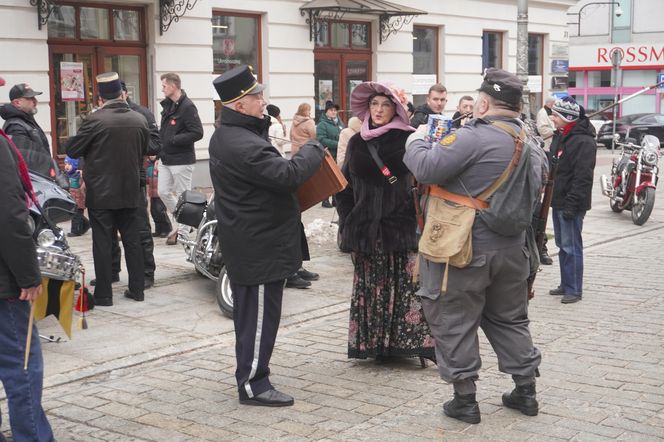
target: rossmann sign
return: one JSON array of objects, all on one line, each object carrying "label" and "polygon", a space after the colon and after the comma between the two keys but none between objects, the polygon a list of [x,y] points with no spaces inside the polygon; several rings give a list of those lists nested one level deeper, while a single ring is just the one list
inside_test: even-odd
[{"label": "rossmann sign", "polygon": [[622,59],[621,66],[624,69],[659,69],[664,68],[664,44],[647,44],[631,43],[633,44],[611,45],[593,45],[571,46],[569,52],[569,60],[570,70],[596,70],[611,69],[612,64],[611,59],[611,55],[614,50],[620,53]]}]

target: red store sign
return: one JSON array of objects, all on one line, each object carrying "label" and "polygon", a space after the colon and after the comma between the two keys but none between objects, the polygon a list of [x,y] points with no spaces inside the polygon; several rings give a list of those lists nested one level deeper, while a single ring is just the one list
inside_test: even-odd
[{"label": "red store sign", "polygon": [[599,70],[611,68],[611,54],[613,50],[619,51],[622,56],[621,68],[626,69],[657,69],[664,68],[664,44],[657,44],[651,45],[647,44],[631,43],[632,44],[614,45],[587,45],[571,46],[569,52],[569,62],[570,70]]}]

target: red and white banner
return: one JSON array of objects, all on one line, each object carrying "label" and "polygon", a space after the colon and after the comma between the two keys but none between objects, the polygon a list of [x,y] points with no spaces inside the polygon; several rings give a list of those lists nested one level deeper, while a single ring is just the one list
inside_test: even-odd
[{"label": "red and white banner", "polygon": [[599,69],[610,69],[612,65],[611,58],[611,52],[615,50],[620,52],[622,56],[621,68],[625,69],[658,68],[664,68],[664,44],[660,43],[654,44],[648,44],[635,42],[627,44],[578,45],[569,47],[569,66],[570,70]]}]

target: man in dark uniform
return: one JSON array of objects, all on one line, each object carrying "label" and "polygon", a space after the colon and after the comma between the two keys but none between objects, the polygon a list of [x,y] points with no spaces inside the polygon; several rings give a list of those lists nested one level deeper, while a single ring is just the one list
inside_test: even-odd
[{"label": "man in dark uniform", "polygon": [[98,90],[104,104],[102,108],[88,116],[81,126],[77,134],[68,141],[67,154],[73,158],[84,157],[84,174],[86,181],[86,201],[93,233],[93,253],[96,279],[95,294],[95,304],[105,306],[112,306],[112,239],[114,228],[118,229],[122,237],[129,280],[129,290],[125,291],[125,297],[140,301],[144,301],[144,266],[139,234],[141,218],[138,213],[140,205],[140,173],[146,148],[149,142],[149,130],[147,121],[142,115],[130,109],[122,95],[121,84],[117,73],[109,72],[97,76]]},{"label": "man in dark uniform", "polygon": [[[154,243],[152,238],[147,206],[146,177],[146,172],[145,167],[141,167],[140,176],[141,195],[138,213],[141,219],[139,221],[139,234],[144,260],[144,289],[148,289],[154,285],[154,274],[156,267],[154,257]],[[161,148],[159,132],[154,116],[150,110],[130,100],[125,83],[121,80],[122,92],[122,97],[127,103],[129,108],[143,115],[147,121],[150,132],[149,143],[146,148],[146,155],[152,156],[158,154]],[[119,281],[119,276],[121,265],[121,251],[117,235],[115,228],[112,237],[112,282]]]},{"label": "man in dark uniform", "polygon": [[[39,441],[50,442],[55,440],[41,402],[44,366],[37,327],[33,324],[32,329],[28,329],[30,310],[30,301],[36,300],[42,293],[41,276],[31,230],[27,221],[29,216],[26,190],[31,187],[26,165],[18,150],[9,140],[6,134],[0,129],[0,209],[0,314],[0,379],[5,391],[9,407],[9,418],[13,439],[17,441]],[[24,371],[24,353],[27,334],[32,333],[28,367]],[[6,83],[0,78],[0,87]],[[0,432],[0,442],[5,440]]]},{"label": "man in dark uniform", "polygon": [[[441,293],[445,265],[420,258],[420,294],[425,315],[436,341],[436,353],[441,379],[454,384],[454,399],[444,404],[444,414],[468,423],[480,423],[480,411],[475,396],[475,384],[481,364],[477,328],[481,327],[497,355],[501,371],[511,374],[516,385],[514,391],[503,395],[504,406],[518,409],[526,415],[536,415],[538,411],[535,389],[535,377],[541,358],[531,339],[527,309],[527,278],[529,274],[529,259],[524,248],[526,232],[511,236],[504,236],[492,231],[480,216],[476,216],[472,230],[473,259],[466,268],[449,267],[447,292]],[[419,183],[437,184],[456,194],[477,196],[498,179],[512,159],[515,149],[514,139],[504,130],[492,125],[491,121],[503,121],[519,133],[520,127],[518,120],[523,87],[516,76],[500,69],[490,68],[487,72],[474,108],[474,118],[433,148],[423,140],[423,134],[414,133],[408,142],[404,161]],[[541,171],[544,154],[537,154],[538,164],[530,164]]]},{"label": "man in dark uniform", "polygon": [[210,142],[210,170],[215,192],[215,205],[218,222],[218,234],[234,298],[233,318],[235,327],[237,368],[236,376],[241,404],[264,406],[287,406],[295,403],[292,397],[276,390],[269,381],[269,364],[280,320],[284,280],[300,268],[302,261],[300,208],[294,192],[301,184],[318,170],[324,156],[323,147],[315,140],[308,142],[290,159],[283,158],[267,137],[271,119],[263,114],[266,103],[262,94],[264,86],[257,83],[250,68],[243,65],[230,70],[213,81],[223,105],[219,125]]}]

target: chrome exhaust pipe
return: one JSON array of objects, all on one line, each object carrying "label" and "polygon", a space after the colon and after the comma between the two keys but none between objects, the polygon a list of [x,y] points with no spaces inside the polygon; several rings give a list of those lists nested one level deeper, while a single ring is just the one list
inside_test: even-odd
[{"label": "chrome exhaust pipe", "polygon": [[601,175],[600,180],[601,190],[603,195],[609,197],[610,199],[613,195],[614,191],[613,186],[609,179],[607,175]]}]

